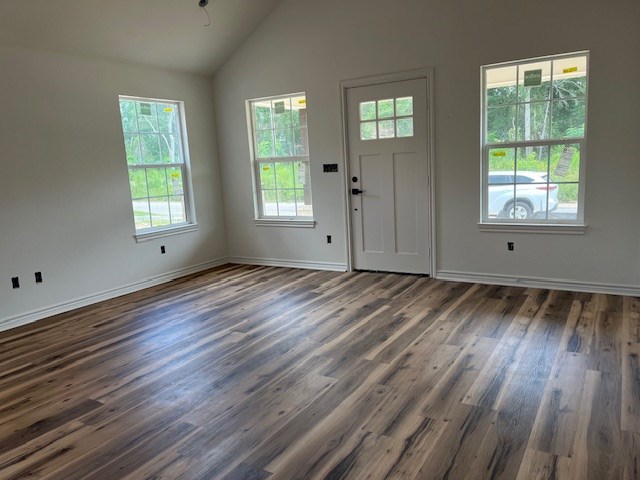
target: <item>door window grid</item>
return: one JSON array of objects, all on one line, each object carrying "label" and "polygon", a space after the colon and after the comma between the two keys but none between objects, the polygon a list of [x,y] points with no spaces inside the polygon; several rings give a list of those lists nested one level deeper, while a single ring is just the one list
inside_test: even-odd
[{"label": "door window grid", "polygon": [[310,175],[306,111],[306,98],[303,93],[290,96],[260,99],[249,101],[251,118],[256,196],[257,214],[258,218],[311,218],[313,214]]},{"label": "door window grid", "polygon": [[186,191],[188,172],[181,135],[182,122],[179,102],[127,97],[120,97],[120,107],[133,208],[136,231],[155,230],[190,223]]},{"label": "door window grid", "polygon": [[360,127],[360,139],[364,141],[370,140],[396,138],[411,137],[414,135],[413,128],[413,97],[400,97],[393,99],[385,99],[362,102],[359,105]]},{"label": "door window grid", "polygon": [[[483,221],[550,223],[581,223],[583,218],[583,187],[588,69],[588,54],[581,53],[499,65],[494,67],[483,67],[484,112],[483,117],[483,170],[486,174],[483,180]],[[508,182],[496,181],[508,177]]]}]

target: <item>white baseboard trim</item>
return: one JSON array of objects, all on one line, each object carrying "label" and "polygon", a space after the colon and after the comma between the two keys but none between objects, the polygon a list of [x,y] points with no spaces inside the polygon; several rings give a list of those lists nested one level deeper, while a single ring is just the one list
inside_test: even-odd
[{"label": "white baseboard trim", "polygon": [[594,293],[599,293],[630,296],[640,296],[640,286],[593,283],[561,279],[519,276],[512,276],[466,272],[441,270],[436,273],[436,278],[442,280],[472,283],[478,283],[496,285],[529,287],[536,288]]},{"label": "white baseboard trim", "polygon": [[24,325],[55,315],[131,293],[168,282],[185,276],[229,263],[228,259],[226,257],[175,270],[123,286],[58,304],[0,320],[0,331],[3,331]]},{"label": "white baseboard trim", "polygon": [[318,270],[324,270],[346,272],[347,270],[347,265],[340,263],[304,261],[297,261],[281,259],[248,257],[229,257],[227,262],[238,264],[268,266],[294,268]]}]

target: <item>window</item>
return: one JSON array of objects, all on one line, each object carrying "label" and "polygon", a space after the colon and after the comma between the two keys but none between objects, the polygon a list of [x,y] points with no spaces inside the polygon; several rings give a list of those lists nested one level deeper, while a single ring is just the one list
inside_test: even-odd
[{"label": "window", "polygon": [[360,137],[362,141],[370,140],[409,137],[413,137],[413,97],[394,98],[374,101],[361,102],[359,107],[360,113]]},{"label": "window", "polygon": [[307,115],[307,106],[305,93],[252,100],[247,102],[251,128],[252,162],[254,170],[256,214],[257,219],[304,221],[312,220],[313,215],[310,176]]},{"label": "window", "polygon": [[136,232],[140,237],[160,231],[175,230],[181,226],[193,226],[195,221],[190,194],[190,178],[182,102],[126,97],[120,96],[120,108]]},{"label": "window", "polygon": [[586,140],[588,74],[588,52],[583,52],[487,66],[482,68],[482,170],[483,174],[482,223],[582,224],[584,220],[583,205]]}]

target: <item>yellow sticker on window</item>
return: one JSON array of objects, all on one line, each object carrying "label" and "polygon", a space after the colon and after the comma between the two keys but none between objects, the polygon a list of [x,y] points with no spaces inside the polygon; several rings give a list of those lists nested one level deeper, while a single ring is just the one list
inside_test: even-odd
[{"label": "yellow sticker on window", "polygon": [[306,105],[306,99],[302,99],[297,102],[301,105]]},{"label": "yellow sticker on window", "polygon": [[171,173],[171,177],[174,179],[176,179],[180,178],[180,173],[176,172],[172,172],[174,173]]},{"label": "yellow sticker on window", "polygon": [[268,166],[264,166],[263,169],[263,171],[269,171],[270,169],[270,167]]},{"label": "yellow sticker on window", "polygon": [[164,112],[169,113],[173,112],[173,108],[169,107],[165,107],[167,108],[164,108]]},{"label": "yellow sticker on window", "polygon": [[569,73],[576,72],[578,71],[578,67],[576,66],[572,67],[571,67],[563,69],[563,74],[567,74]]},{"label": "yellow sticker on window", "polygon": [[504,151],[495,151],[497,152],[492,152],[492,156],[497,157],[504,157],[506,156],[506,152]]}]

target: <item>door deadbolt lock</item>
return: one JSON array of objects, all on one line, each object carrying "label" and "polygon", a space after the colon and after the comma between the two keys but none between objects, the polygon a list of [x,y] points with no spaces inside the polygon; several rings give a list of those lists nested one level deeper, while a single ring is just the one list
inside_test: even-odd
[{"label": "door deadbolt lock", "polygon": [[357,195],[363,193],[364,193],[364,191],[356,188],[353,188],[351,191],[351,192],[353,195]]}]

